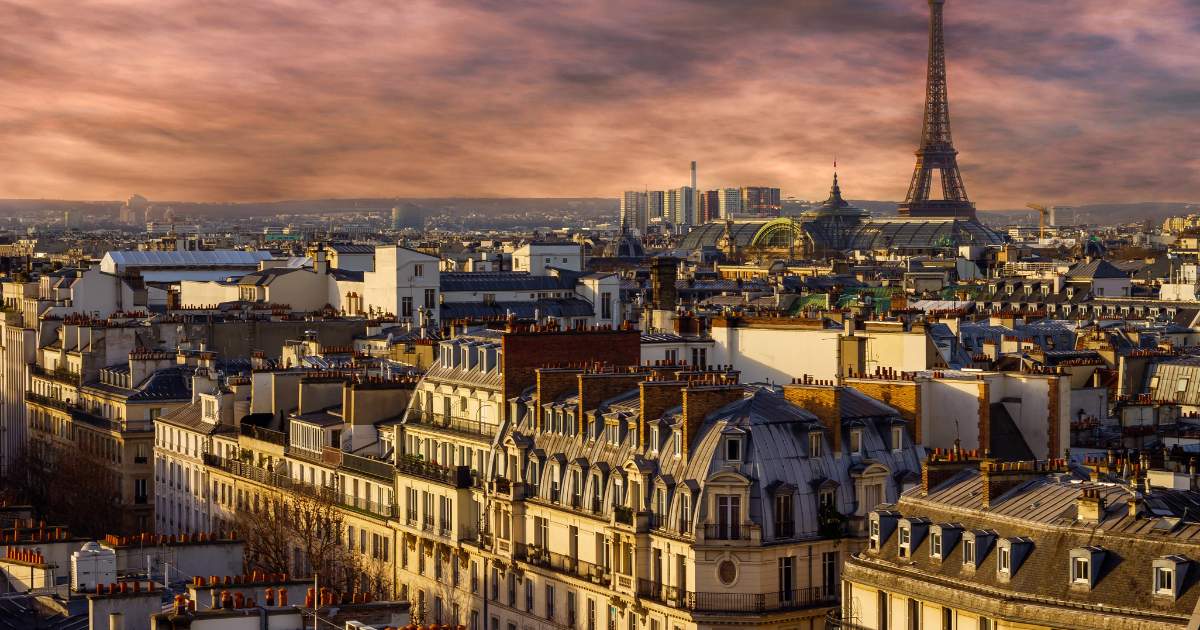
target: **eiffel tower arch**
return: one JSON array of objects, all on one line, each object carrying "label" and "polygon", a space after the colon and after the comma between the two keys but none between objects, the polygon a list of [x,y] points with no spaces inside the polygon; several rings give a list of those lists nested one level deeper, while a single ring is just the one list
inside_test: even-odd
[{"label": "eiffel tower arch", "polygon": [[[899,215],[913,217],[950,217],[975,218],[975,206],[968,198],[957,163],[957,152],[953,146],[948,102],[943,24],[943,9],[945,0],[930,0],[930,30],[926,93],[921,144],[916,153],[916,166],[904,203],[899,205]],[[940,195],[936,195],[935,185],[940,185]]]}]

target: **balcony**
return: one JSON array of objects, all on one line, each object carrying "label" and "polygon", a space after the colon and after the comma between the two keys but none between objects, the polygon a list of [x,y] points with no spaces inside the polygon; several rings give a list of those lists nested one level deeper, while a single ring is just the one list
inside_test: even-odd
[{"label": "balcony", "polygon": [[286,435],[282,432],[269,429],[253,425],[240,424],[240,434],[247,437],[280,446],[286,446]]},{"label": "balcony", "polygon": [[610,582],[610,572],[602,566],[548,550],[543,547],[519,544],[514,553],[514,559],[526,562],[529,564],[549,569],[558,573],[590,581],[596,584],[608,586]]},{"label": "balcony", "polygon": [[202,457],[205,464],[243,478],[274,487],[299,493],[372,515],[387,518],[395,517],[396,513],[395,506],[380,503],[342,493],[335,488],[305,483],[257,466],[207,453]]},{"label": "balcony", "polygon": [[490,438],[495,436],[497,429],[496,425],[473,420],[440,414],[411,415],[408,420],[422,425],[444,429],[468,436]]},{"label": "balcony", "polygon": [[772,591],[765,593],[731,593],[680,591],[676,587],[649,580],[638,579],[637,597],[691,611],[709,613],[756,613],[828,607],[837,605],[837,588],[814,587],[784,591]]},{"label": "balcony", "polygon": [[49,370],[38,365],[34,364],[29,366],[31,374],[73,386],[77,386],[81,385],[81,375],[66,369],[61,368]]},{"label": "balcony", "polygon": [[740,541],[747,541],[751,540],[751,531],[753,527],[752,523],[712,523],[704,525],[705,540]]},{"label": "balcony", "polygon": [[460,466],[453,468],[434,463],[424,461],[411,456],[403,456],[396,462],[395,470],[401,473],[453,486],[460,489],[472,487],[474,481],[468,467]]},{"label": "balcony", "polygon": [[615,523],[628,526],[632,526],[634,522],[633,512],[631,508],[623,506],[616,506],[613,511],[613,516]]},{"label": "balcony", "polygon": [[123,419],[109,419],[85,409],[70,403],[31,392],[27,392],[24,399],[29,403],[56,409],[68,413],[71,417],[72,422],[83,423],[103,430],[127,432],[153,431],[153,421],[130,421]]}]

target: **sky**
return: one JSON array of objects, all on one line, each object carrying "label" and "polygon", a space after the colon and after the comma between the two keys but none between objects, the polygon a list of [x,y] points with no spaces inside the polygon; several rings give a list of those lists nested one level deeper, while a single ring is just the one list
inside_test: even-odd
[{"label": "sky", "polygon": [[[0,197],[121,200],[136,192],[154,200],[240,201],[365,196],[476,196],[617,197],[624,190],[686,185],[689,160],[698,160],[700,186],[773,185],[802,200],[826,197],[835,157],[846,197],[897,201],[907,190],[919,138],[927,44],[928,6],[919,0],[103,0],[0,0]],[[1200,201],[1200,0],[947,0],[946,21],[952,125],[967,192],[980,208],[1020,207],[1028,202]]]}]

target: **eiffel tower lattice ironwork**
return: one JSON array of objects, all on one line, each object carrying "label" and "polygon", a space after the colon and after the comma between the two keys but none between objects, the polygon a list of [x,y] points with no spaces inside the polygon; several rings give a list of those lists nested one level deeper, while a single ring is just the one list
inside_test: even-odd
[{"label": "eiffel tower lattice ironwork", "polygon": [[[917,160],[912,180],[904,203],[900,204],[899,211],[902,216],[922,216],[975,218],[974,204],[968,199],[956,159],[957,154],[952,141],[948,101],[943,26],[943,7],[945,0],[930,0],[930,31],[926,94],[921,145],[916,154]],[[936,174],[941,176],[941,199],[930,199],[930,193]]]}]

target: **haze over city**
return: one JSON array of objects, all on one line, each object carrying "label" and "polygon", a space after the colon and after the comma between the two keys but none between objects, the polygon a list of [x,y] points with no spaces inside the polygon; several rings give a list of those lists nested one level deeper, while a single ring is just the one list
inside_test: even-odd
[{"label": "haze over city", "polygon": [[[860,199],[902,200],[917,142],[927,45],[925,3],[900,0],[773,2],[377,2],[74,2],[45,0],[0,3],[3,106],[0,121],[6,149],[0,160],[0,198],[123,199],[135,191],[154,199],[235,201],[358,196],[616,196],[623,190],[684,185],[689,160],[699,160],[701,186],[767,184],[799,198],[822,198],[836,156],[848,194]],[[1064,203],[1192,200],[1196,199],[1200,56],[1196,5],[1185,0],[1125,1],[958,0],[946,17],[949,82],[959,160],[971,196],[981,209],[1019,207],[1034,196]]]}]

